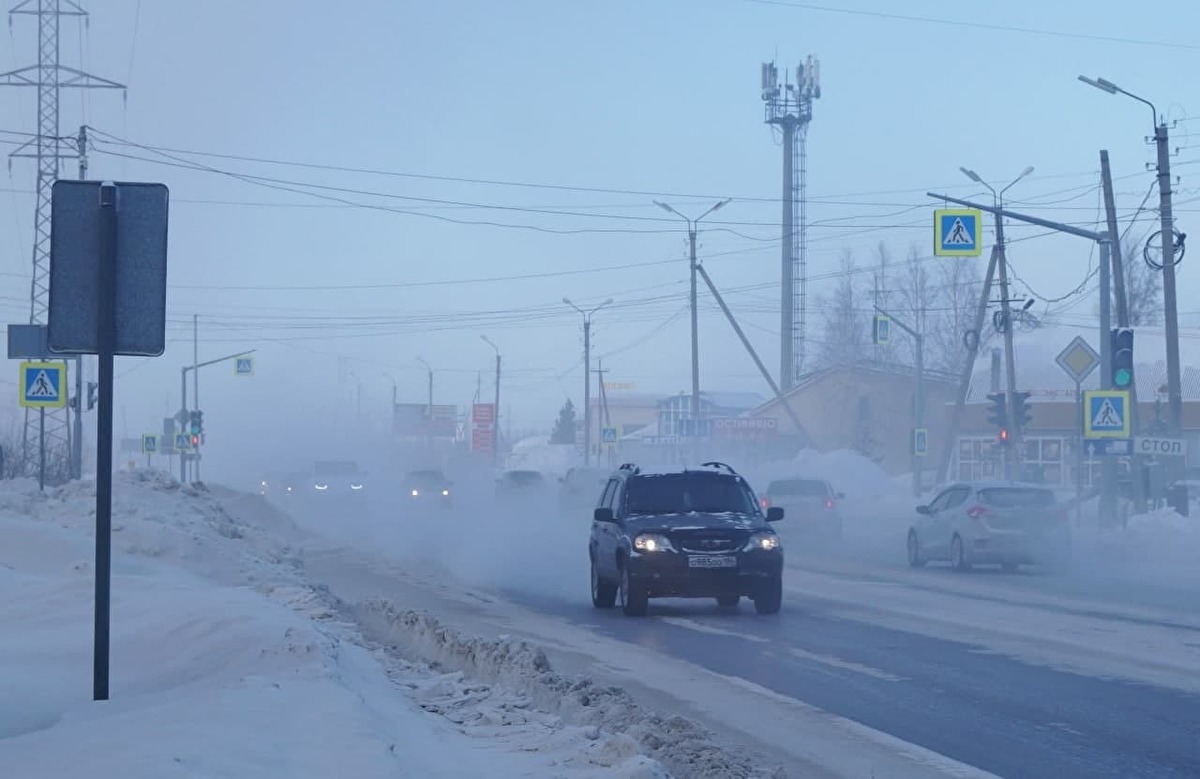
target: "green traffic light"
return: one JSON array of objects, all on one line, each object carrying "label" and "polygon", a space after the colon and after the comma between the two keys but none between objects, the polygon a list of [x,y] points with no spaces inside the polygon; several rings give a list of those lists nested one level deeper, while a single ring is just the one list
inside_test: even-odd
[{"label": "green traffic light", "polygon": [[1132,380],[1132,375],[1130,370],[1125,368],[1119,368],[1114,374],[1114,385],[1119,388],[1123,388],[1129,386]]}]

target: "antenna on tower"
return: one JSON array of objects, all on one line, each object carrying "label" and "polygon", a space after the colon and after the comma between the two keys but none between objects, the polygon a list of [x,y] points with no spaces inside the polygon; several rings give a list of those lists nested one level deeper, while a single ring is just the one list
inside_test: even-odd
[{"label": "antenna on tower", "polygon": [[[46,325],[49,297],[51,215],[51,199],[53,183],[60,175],[62,160],[84,157],[87,151],[79,143],[61,137],[59,122],[60,90],[64,88],[89,89],[125,89],[124,85],[60,64],[59,55],[60,22],[63,17],[72,17],[86,21],[87,14],[75,0],[23,0],[10,10],[10,26],[14,15],[32,16],[37,18],[38,63],[0,74],[0,86],[33,87],[37,90],[37,134],[12,152],[9,158],[28,158],[36,160],[37,171],[31,291],[30,325]],[[36,436],[44,453],[48,446],[60,446],[69,442],[67,411],[63,409],[27,410],[22,449],[22,469],[28,474],[34,461],[29,452],[31,438]]]},{"label": "antenna on tower", "polygon": [[783,133],[783,194],[781,268],[781,363],[779,385],[784,392],[793,386],[804,369],[807,325],[807,129],[812,117],[812,102],[820,97],[820,64],[816,57],[809,54],[805,61],[796,66],[794,84],[778,85],[778,71],[774,62],[762,64],[762,96],[765,106],[765,122],[780,127]]}]

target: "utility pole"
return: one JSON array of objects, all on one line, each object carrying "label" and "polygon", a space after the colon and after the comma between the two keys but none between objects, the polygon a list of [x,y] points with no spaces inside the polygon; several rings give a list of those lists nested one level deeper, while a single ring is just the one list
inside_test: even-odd
[{"label": "utility pole", "polygon": [[698,267],[697,252],[697,225],[704,218],[728,204],[732,200],[728,198],[714,205],[695,219],[690,219],[668,204],[658,201],[653,201],[660,208],[681,218],[687,223],[689,242],[691,336],[691,353],[692,389],[690,406],[693,423],[698,430],[701,415],[699,365],[697,271]]},{"label": "utility pole", "polygon": [[[198,354],[198,314],[193,314],[193,399],[195,410],[200,411],[200,406],[198,388],[198,369],[199,365]],[[201,456],[198,440],[193,447],[192,457],[193,463],[192,473],[194,481],[198,482],[201,480],[200,473],[200,464]]]},{"label": "utility pole", "polygon": [[595,313],[613,302],[611,298],[589,310],[585,310],[576,305],[568,298],[564,296],[563,303],[576,310],[582,316],[583,322],[584,344],[584,368],[583,372],[584,386],[584,443],[585,465],[589,465],[591,461],[591,437],[593,425],[592,407],[590,394],[591,378],[590,358],[592,317]]},{"label": "utility pole", "polygon": [[807,131],[812,118],[813,101],[820,97],[819,62],[810,54],[805,63],[797,65],[795,84],[790,84],[786,72],[783,85],[779,84],[778,69],[774,62],[762,63],[761,96],[765,106],[765,123],[781,128],[783,137],[783,167],[780,313],[781,317],[781,363],[779,383],[785,392],[791,388],[804,368],[807,308]]},{"label": "utility pole", "polygon": [[[76,400],[72,454],[73,478],[82,479],[83,445],[83,417],[85,400],[83,396],[84,384],[83,370],[84,366],[83,355],[75,355],[75,390]],[[80,128],[77,140],[78,168],[78,176],[80,180],[86,180],[88,168],[87,149],[87,126],[83,124]]]},{"label": "utility pole", "polygon": [[428,362],[422,357],[416,358],[427,370],[428,385],[427,400],[427,447],[432,453],[433,447],[434,402],[434,373],[432,368]]},{"label": "utility pole", "polygon": [[959,168],[967,177],[989,189],[993,193],[999,282],[1000,286],[1005,356],[1007,414],[1012,427],[1010,441],[1005,448],[1005,461],[1006,479],[1019,478],[1019,452],[1022,440],[1021,427],[1016,418],[1016,378],[1013,336],[1013,319],[1011,314],[1003,220],[1003,195],[1008,189],[1033,172],[1034,168],[1030,165],[1019,176],[998,192],[971,169]]},{"label": "utility pole", "polygon": [[499,348],[485,335],[481,335],[481,339],[495,350],[495,390],[493,424],[493,467],[499,466],[500,430],[501,368],[501,354]]},{"label": "utility pole", "polygon": [[[1168,398],[1170,434],[1179,437],[1183,434],[1181,380],[1176,283],[1175,271],[1177,248],[1175,237],[1170,167],[1169,135],[1165,117],[1161,118],[1154,104],[1150,101],[1130,92],[1103,78],[1093,79],[1080,75],[1078,80],[1110,94],[1122,94],[1148,106],[1152,112],[1156,153],[1157,180],[1160,198],[1160,224],[1161,264],[1164,305]],[[1119,236],[1111,235],[1113,242],[1119,241]]]},{"label": "utility pole", "polygon": [[914,404],[912,412],[912,431],[910,435],[910,448],[912,471],[912,484],[914,496],[919,497],[923,490],[922,455],[917,452],[916,443],[916,431],[924,428],[924,360],[923,355],[924,335],[875,304],[876,311],[890,318],[893,324],[900,328],[913,338],[915,343],[915,377]]},{"label": "utility pole", "polygon": [[[604,378],[606,372],[602,365],[602,360],[600,360],[596,371],[598,388],[603,416],[603,427],[612,427]],[[608,450],[610,465],[613,461],[612,455],[615,449]],[[598,453],[597,458],[597,463],[600,463],[601,459]]]},{"label": "utility pole", "polygon": [[982,330],[985,324],[987,310],[999,255],[998,247],[993,245],[982,286],[973,329],[963,336],[967,352],[960,373],[957,398],[952,413],[946,445],[943,451],[937,478],[938,483],[945,483],[948,477],[950,463],[961,425],[961,419],[977,359]]}]

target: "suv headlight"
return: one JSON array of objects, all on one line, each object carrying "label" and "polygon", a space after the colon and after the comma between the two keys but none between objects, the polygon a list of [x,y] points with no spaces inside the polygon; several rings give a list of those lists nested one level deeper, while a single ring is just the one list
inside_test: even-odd
[{"label": "suv headlight", "polygon": [[674,551],[674,548],[670,541],[665,535],[655,533],[639,534],[634,541],[634,547],[636,551],[643,553],[652,553],[666,551]]},{"label": "suv headlight", "polygon": [[781,546],[779,538],[775,533],[761,532],[754,534],[748,541],[743,551],[771,551],[778,550]]}]

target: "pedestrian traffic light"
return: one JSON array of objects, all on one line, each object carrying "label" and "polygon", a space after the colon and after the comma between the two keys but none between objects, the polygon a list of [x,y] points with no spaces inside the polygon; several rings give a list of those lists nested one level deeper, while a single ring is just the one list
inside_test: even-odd
[{"label": "pedestrian traffic light", "polygon": [[1129,389],[1133,382],[1133,328],[1114,328],[1111,332],[1112,367],[1111,384],[1114,389]]},{"label": "pedestrian traffic light", "polygon": [[1027,401],[1032,393],[1026,391],[1015,393],[1013,401],[1014,411],[1014,417],[1013,424],[1019,430],[1024,430],[1031,421],[1032,417]]},{"label": "pedestrian traffic light", "polygon": [[1008,418],[1007,399],[1005,393],[992,393],[987,395],[991,404],[988,410],[988,421],[992,424],[1000,428],[1007,428],[1009,422]]}]

